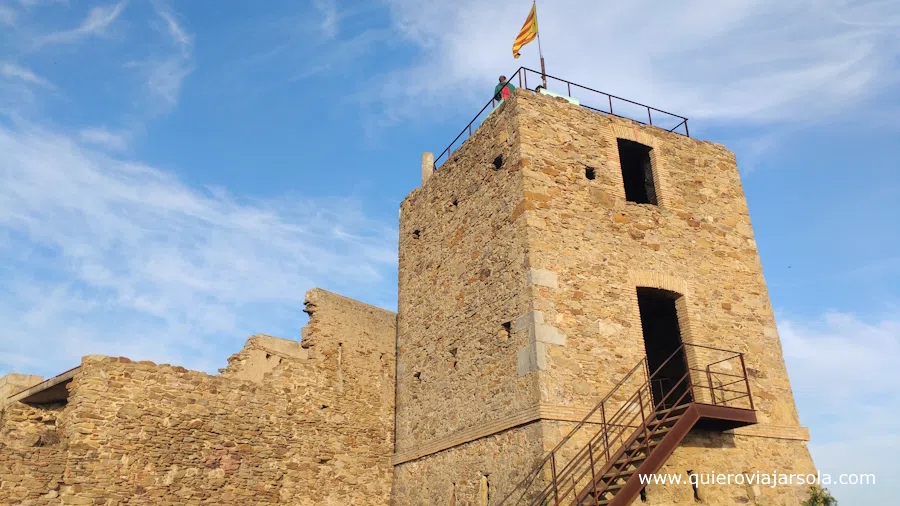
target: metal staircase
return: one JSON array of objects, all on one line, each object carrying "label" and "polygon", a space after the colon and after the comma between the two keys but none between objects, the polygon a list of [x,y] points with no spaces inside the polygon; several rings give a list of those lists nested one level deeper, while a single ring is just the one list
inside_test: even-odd
[{"label": "metal staircase", "polygon": [[756,423],[754,406],[742,353],[686,343],[679,347],[651,372],[646,358],[639,362],[538,464],[533,471],[500,502],[499,506],[541,506],[550,505],[595,506],[625,506],[631,504],[644,487],[649,476],[658,471],[690,431],[696,427],[720,431]]}]

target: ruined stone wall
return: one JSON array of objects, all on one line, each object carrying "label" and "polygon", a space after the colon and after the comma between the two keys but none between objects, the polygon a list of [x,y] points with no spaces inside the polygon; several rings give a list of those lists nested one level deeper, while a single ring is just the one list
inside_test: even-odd
[{"label": "ruined stone wall", "polygon": [[[528,460],[520,442],[505,438],[479,440],[479,432],[490,426],[506,427],[526,410],[536,408],[539,396],[535,378],[518,376],[517,365],[528,338],[526,329],[515,325],[518,318],[530,310],[525,280],[526,261],[521,178],[517,177],[519,156],[515,101],[508,101],[490,115],[468,140],[422,187],[413,191],[401,206],[400,235],[397,387],[395,504],[446,504],[453,479],[458,482],[457,501],[475,500],[470,484],[493,472],[495,485],[509,483],[498,476]],[[465,449],[446,449],[466,442]]]},{"label": "ruined stone wall", "polygon": [[[218,370],[223,377],[261,382],[276,369],[283,361],[300,360],[308,359],[308,350],[302,347],[301,342],[282,339],[265,335],[256,335],[250,337],[241,351],[228,358],[228,367]],[[315,381],[314,377],[309,380]]]},{"label": "ruined stone wall", "polygon": [[55,404],[42,406],[32,406],[20,403],[13,403],[6,406],[0,414],[0,504],[30,504],[35,505],[58,504],[59,486],[63,479],[66,455],[65,447],[57,430],[57,419],[62,411],[64,404]]},{"label": "ruined stone wall", "polygon": [[0,377],[0,410],[2,410],[9,397],[21,391],[38,384],[44,379],[40,376],[15,373],[11,373]]},{"label": "ruined stone wall", "polygon": [[[367,505],[387,504],[390,496],[393,413],[395,314],[321,290],[311,290],[306,297],[310,320],[301,343],[264,336],[252,336],[244,350],[232,357],[220,377],[178,367],[103,356],[86,356],[71,384],[69,399],[58,420],[59,451],[33,445],[0,454],[0,505],[20,497],[66,504],[230,504]],[[31,435],[30,425],[51,423],[48,414],[40,418],[19,402],[5,409],[3,434]],[[35,437],[16,436],[30,445]]]},{"label": "ruined stone wall", "polygon": [[[806,430],[800,426],[734,156],[722,146],[609,117],[551,98],[526,94],[518,96],[518,104],[525,200],[533,208],[526,212],[534,309],[537,317],[552,326],[556,340],[545,345],[546,369],[539,372],[543,404],[587,408],[594,404],[645,355],[635,287],[663,288],[684,295],[676,307],[684,341],[744,352],[760,425],[737,430],[754,436],[697,434],[670,459],[667,469],[731,472],[759,469],[792,472],[813,469],[805,442]],[[659,205],[626,202],[615,138],[632,140],[652,147],[652,162]],[[748,500],[744,490],[706,491],[716,505]],[[665,491],[648,500],[650,504],[666,504],[685,493]],[[761,491],[771,501],[781,500],[777,495],[797,492]],[[718,352],[702,352],[695,359],[703,363]],[[739,374],[739,361],[725,364]]]}]

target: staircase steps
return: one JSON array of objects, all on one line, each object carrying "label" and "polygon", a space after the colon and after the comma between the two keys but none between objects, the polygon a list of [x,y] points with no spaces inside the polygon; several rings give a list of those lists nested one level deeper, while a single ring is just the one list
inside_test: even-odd
[{"label": "staircase steps", "polygon": [[[702,420],[704,429],[723,430],[753,424],[757,422],[742,353],[684,343],[651,374],[645,359],[638,363],[557,445],[538,465],[498,506],[626,506],[631,505],[644,487],[640,477],[655,474],[692,429]],[[717,372],[713,368],[729,360],[743,376],[748,407],[724,404],[716,400],[716,391],[711,379]],[[693,346],[702,351],[720,353],[703,364],[692,364],[680,380],[672,377],[664,378],[671,385],[661,392],[654,387],[661,382],[656,375],[673,358],[679,355],[685,364],[689,363],[684,346]],[[563,452],[563,445],[576,440],[589,441],[581,447],[570,446]],[[741,382],[733,380],[735,368],[730,368],[730,387]],[[593,430],[599,426],[598,432],[580,433],[578,440],[572,437],[579,431]],[[701,371],[703,376],[693,377],[691,371]],[[567,455],[561,468],[560,455]],[[641,383],[632,390],[635,378]],[[697,400],[711,399],[712,405]],[[743,397],[728,398],[730,403]],[[721,352],[729,355],[722,359]],[[709,385],[702,385],[707,378]]]}]

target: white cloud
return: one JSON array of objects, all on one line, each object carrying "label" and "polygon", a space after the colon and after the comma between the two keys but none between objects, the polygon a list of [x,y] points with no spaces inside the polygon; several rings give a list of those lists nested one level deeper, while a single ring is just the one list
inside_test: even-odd
[{"label": "white cloud", "polygon": [[329,38],[333,38],[337,35],[340,21],[340,14],[338,10],[336,0],[313,0],[314,7],[318,10],[322,17],[320,28],[325,36]]},{"label": "white cloud", "polygon": [[165,113],[177,104],[184,82],[193,70],[193,65],[189,59],[177,55],[159,59],[154,59],[142,62],[133,62],[129,65],[139,68],[144,78],[144,84],[151,100],[155,105],[151,107],[158,113]]},{"label": "white cloud", "polygon": [[90,10],[86,18],[76,28],[50,33],[37,38],[34,43],[38,48],[44,46],[54,44],[68,44],[77,42],[85,38],[93,36],[101,35],[106,32],[107,28],[117,19],[124,9],[126,2],[123,0],[118,3],[104,6],[95,7]]},{"label": "white cloud", "polygon": [[10,62],[2,62],[0,65],[0,76],[1,76],[7,79],[16,79],[29,84],[37,85],[44,88],[50,89],[54,88],[50,82],[39,76],[29,69]]},{"label": "white cloud", "polygon": [[894,479],[900,468],[891,456],[900,451],[900,424],[895,415],[900,411],[900,378],[894,373],[900,360],[900,321],[895,318],[868,322],[849,314],[829,313],[818,321],[801,323],[794,320],[782,321],[779,325],[786,360],[800,412],[801,422],[811,428],[810,446],[817,468],[836,477],[843,473],[875,473],[877,481],[875,486],[834,486],[830,487],[842,504],[869,504],[900,493],[900,488]]},{"label": "white cloud", "polygon": [[122,151],[128,148],[130,141],[130,134],[123,132],[114,132],[103,128],[95,127],[81,130],[78,135],[80,140],[85,143],[100,146],[113,151]]},{"label": "white cloud", "polygon": [[126,67],[137,68],[142,76],[153,114],[163,114],[171,110],[178,102],[184,82],[194,69],[192,53],[194,37],[179,23],[176,14],[160,2],[154,2],[154,8],[156,13],[165,24],[165,32],[166,36],[176,49],[172,52],[155,56],[146,60],[129,62]]},{"label": "white cloud", "polygon": [[785,337],[785,353],[793,362],[796,369],[802,373],[804,378],[815,380],[800,385],[811,389],[802,392],[812,395],[820,391],[828,392],[824,400],[840,405],[847,400],[855,398],[860,391],[883,394],[888,398],[900,399],[900,376],[889,375],[876,383],[871,382],[873,371],[887,371],[900,361],[900,321],[887,320],[871,323],[860,321],[852,315],[840,313],[828,313],[818,322],[802,324],[787,320],[779,326]]},{"label": "white cloud", "polygon": [[176,14],[159,2],[155,2],[154,7],[157,14],[162,18],[165,23],[168,34],[172,41],[179,46],[184,53],[189,56],[193,46],[193,36],[186,31],[178,21]]},{"label": "white cloud", "polygon": [[0,321],[6,322],[0,331],[0,371],[19,370],[52,375],[76,363],[82,354],[101,353],[177,363],[210,371],[220,366],[251,332],[265,332],[297,338],[304,292],[314,284],[351,293],[360,289],[391,292],[396,258],[396,228],[367,217],[353,199],[313,199],[291,196],[263,201],[241,201],[220,190],[199,191],[183,184],[172,173],[129,160],[110,157],[49,130],[36,128],[11,130],[0,125],[0,251],[5,261],[0,264]]},{"label": "white cloud", "polygon": [[[900,3],[880,0],[861,1],[783,2],[776,0],[742,0],[726,2],[715,0],[600,2],[588,0],[562,0],[537,7],[548,73],[693,118],[724,121],[804,121],[849,108],[896,81],[898,72],[895,62],[899,52]],[[447,90],[457,90],[485,101],[497,76],[521,65],[539,69],[536,42],[526,46],[519,61],[511,58],[511,43],[528,13],[528,4],[493,0],[389,0],[398,33],[422,50],[418,63],[389,79],[385,87],[390,104],[401,111],[407,105],[411,114],[429,102],[425,97],[446,95]]]}]

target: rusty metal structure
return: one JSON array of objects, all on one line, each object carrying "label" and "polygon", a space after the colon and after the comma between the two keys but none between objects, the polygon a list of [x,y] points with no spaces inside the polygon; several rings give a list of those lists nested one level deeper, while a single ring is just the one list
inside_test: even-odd
[{"label": "rusty metal structure", "polygon": [[[566,96],[573,97],[573,88],[576,93],[581,92],[585,95],[578,94],[580,99],[597,99],[591,100],[592,106],[581,102],[581,106],[593,111],[633,120],[641,124],[654,125],[654,112],[657,117],[656,125],[669,131],[690,137],[688,126],[688,118],[585,86],[560,78],[524,67],[519,67],[504,84],[518,82],[518,87],[528,89],[529,74],[533,82],[547,82],[552,83],[566,89]],[[434,160],[434,171],[438,170],[439,166],[452,154],[454,146],[463,141],[478,127],[479,121],[484,119],[501,102],[492,97],[454,139]],[[632,110],[637,109],[646,111],[646,121],[634,114],[621,109],[630,107]],[[676,122],[674,126],[667,128],[659,125]],[[618,104],[619,108],[615,109],[613,104]],[[546,89],[547,85],[541,85]]]},{"label": "rusty metal structure", "polygon": [[[575,426],[499,504],[503,506],[624,506],[632,503],[647,483],[650,475],[657,472],[690,431],[695,427],[720,431],[758,423],[743,354],[706,346],[684,343],[652,372],[646,358],[637,363],[588,414],[580,423]],[[680,377],[671,377],[671,371],[685,371]]]}]

